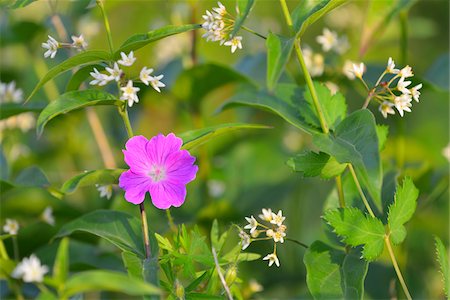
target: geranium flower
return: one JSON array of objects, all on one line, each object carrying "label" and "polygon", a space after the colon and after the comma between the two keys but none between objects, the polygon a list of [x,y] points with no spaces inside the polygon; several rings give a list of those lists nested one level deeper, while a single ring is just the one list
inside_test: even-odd
[{"label": "geranium flower", "polygon": [[142,136],[137,136],[130,138],[126,144],[126,150],[123,150],[125,162],[130,166],[130,170],[123,172],[119,179],[119,186],[125,190],[125,199],[134,204],[139,204],[143,202],[147,192],[149,192],[153,203],[157,208],[166,209],[172,206],[179,207],[184,203],[186,195],[186,184],[195,179],[198,170],[198,166],[194,165],[195,159],[187,150],[180,150],[182,143],[181,139],[171,133],[166,136],[160,134],[148,140]]}]

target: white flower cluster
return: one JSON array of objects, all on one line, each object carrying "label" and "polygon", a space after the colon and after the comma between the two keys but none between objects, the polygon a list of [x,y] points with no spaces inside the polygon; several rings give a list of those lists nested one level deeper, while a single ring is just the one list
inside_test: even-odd
[{"label": "white flower cluster", "polygon": [[[91,85],[96,85],[103,86],[112,81],[116,81],[120,87],[121,93],[120,99],[128,102],[130,107],[135,103],[140,102],[137,93],[141,89],[133,86],[133,80],[125,80],[125,74],[119,66],[120,65],[129,67],[133,65],[136,59],[132,50],[128,55],[123,52],[120,53],[121,59],[114,63],[113,67],[106,67],[105,69],[109,74],[100,73],[96,68],[89,74],[95,79],[90,82]],[[160,88],[166,85],[160,81],[165,75],[152,76],[150,75],[155,70],[144,67],[140,72],[140,81],[146,85],[151,85],[156,91],[161,92]]]},{"label": "white flower cluster", "polygon": [[11,274],[13,278],[21,279],[25,282],[41,282],[44,280],[44,276],[50,269],[46,266],[41,264],[40,259],[33,254],[28,258],[24,258],[16,267]]},{"label": "white flower cluster", "polygon": [[[332,31],[327,28],[324,28],[322,34],[316,37],[316,41],[322,46],[322,51],[327,52],[332,51],[340,55],[344,53],[350,48],[348,40],[345,35],[339,37],[336,32]],[[325,65],[325,59],[323,55],[319,53],[315,53],[309,46],[305,45],[302,49],[303,56],[305,61],[305,64],[312,77],[320,76],[323,74]]]},{"label": "white flower cluster", "polygon": [[[284,243],[284,239],[286,235],[285,230],[286,232],[287,227],[283,223],[285,219],[280,209],[277,214],[273,213],[271,209],[267,209],[263,208],[259,218],[267,223],[266,225],[258,222],[253,216],[249,217],[245,217],[248,223],[243,229],[249,229],[249,234],[242,230],[240,231],[239,235],[241,239],[242,250],[244,250],[249,246],[252,241],[263,240],[274,240],[274,251],[263,258],[263,260],[268,260],[270,266],[275,263],[279,267],[280,265],[279,260],[276,254],[276,242]],[[258,238],[259,235],[265,231],[266,237],[262,238]]]},{"label": "white flower cluster", "polygon": [[[33,113],[27,112],[7,118],[7,119],[0,120],[0,141],[1,139],[3,130],[8,129],[19,128],[22,132],[26,132],[33,128],[35,124],[35,118]],[[12,81],[7,83],[0,82],[0,104],[13,102],[14,103],[21,103],[23,100],[23,93],[22,89],[16,87],[16,81]]]},{"label": "white flower cluster", "polygon": [[[420,90],[423,87],[421,83],[411,88],[411,81],[407,81],[406,79],[414,76],[412,68],[408,65],[401,69],[395,68],[395,62],[390,56],[386,68],[378,79],[374,87],[369,90],[369,96],[376,100],[379,104],[379,110],[385,119],[389,113],[393,115],[395,114],[394,106],[396,108],[401,117],[403,117],[405,112],[411,112],[412,100],[419,102]],[[365,64],[362,63],[358,64],[353,64],[353,74],[358,78],[367,86],[362,77],[366,69]],[[390,79],[386,81],[382,81],[385,75],[391,75]]]},{"label": "white flower cluster", "polygon": [[59,42],[55,39],[52,36],[48,35],[48,40],[44,43],[42,43],[42,47],[47,50],[44,54],[44,57],[47,58],[49,57],[53,59],[55,57],[57,52],[59,48],[74,48],[80,51],[86,49],[88,45],[86,41],[84,40],[83,35],[77,36],[73,35],[71,36],[72,42],[73,43],[67,43]]},{"label": "white flower cluster", "polygon": [[19,224],[16,220],[12,219],[6,219],[5,225],[3,227],[3,231],[8,234],[15,235],[17,235],[20,227]]},{"label": "white flower cluster", "polygon": [[231,37],[230,34],[233,29],[234,23],[235,22],[231,15],[227,12],[226,8],[222,3],[218,2],[218,7],[213,8],[211,12],[207,10],[205,15],[202,16],[204,22],[201,26],[207,31],[202,37],[206,39],[206,41],[218,42],[222,45],[229,46],[231,47],[231,52],[234,53],[238,48],[242,49],[242,36],[235,36]]}]

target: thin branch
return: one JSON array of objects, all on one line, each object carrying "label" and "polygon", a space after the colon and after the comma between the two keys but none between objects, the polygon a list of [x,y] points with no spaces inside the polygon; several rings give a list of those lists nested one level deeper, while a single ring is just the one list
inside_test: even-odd
[{"label": "thin branch", "polygon": [[212,252],[214,260],[219,277],[224,288],[226,293],[229,300],[233,300],[233,298],[231,292],[229,288],[221,271],[217,256],[217,254],[214,247],[212,247]]}]

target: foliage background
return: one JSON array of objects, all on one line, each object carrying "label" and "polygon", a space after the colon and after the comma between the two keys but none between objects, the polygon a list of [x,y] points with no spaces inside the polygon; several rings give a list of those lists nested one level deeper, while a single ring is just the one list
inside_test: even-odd
[{"label": "foliage background", "polygon": [[[226,227],[233,223],[244,224],[244,216],[255,215],[264,207],[282,209],[287,218],[288,236],[308,244],[323,234],[322,208],[335,183],[331,181],[302,178],[285,165],[287,158],[312,147],[310,138],[271,114],[248,108],[239,108],[216,114],[217,108],[236,91],[238,85],[234,83],[222,85],[194,103],[188,103],[176,97],[176,80],[182,70],[191,66],[191,34],[186,33],[152,43],[135,53],[138,59],[132,70],[137,74],[142,66],[150,65],[163,75],[167,88],[160,94],[141,88],[139,104],[129,110],[135,133],[149,137],[158,133],[181,132],[200,127],[229,122],[248,122],[271,125],[271,130],[250,130],[225,135],[197,149],[194,153],[199,159],[200,173],[197,180],[188,186],[188,197],[184,206],[172,210],[176,223],[199,224],[206,235],[213,219],[217,218],[221,226]],[[417,1],[408,12],[408,60],[398,63],[411,65],[419,82],[425,82],[421,100],[402,120],[396,115],[385,120],[371,107],[379,123],[389,124],[391,130],[383,156],[384,170],[410,175],[420,190],[418,209],[408,227],[408,238],[397,251],[399,260],[412,293],[416,298],[442,298],[442,285],[434,254],[433,233],[449,243],[448,162],[442,153],[449,141],[449,1]],[[46,1],[39,1],[19,10],[1,10],[1,48],[0,77],[2,82],[16,81],[27,96],[46,69],[72,55],[60,50],[54,60],[44,60],[41,45],[48,35],[57,36],[51,20],[53,12],[60,16],[69,34],[84,34],[90,49],[107,49],[107,42],[99,10],[87,1],[55,1],[53,6]],[[52,187],[59,188],[64,181],[83,171],[103,168],[102,160],[83,110],[55,119],[39,139],[33,130],[23,133],[17,129],[2,132],[2,177],[14,180],[26,167],[37,166],[46,174]],[[116,189],[111,200],[100,198],[95,188],[85,188],[60,200],[39,188],[24,188],[2,196],[0,224],[4,223],[5,218],[18,218],[23,228],[18,238],[22,256],[36,253],[48,265],[52,264],[57,243],[50,239],[63,224],[87,212],[100,208],[112,208],[139,215],[136,207],[124,201],[122,191]],[[106,6],[116,47],[133,33],[144,32],[169,24],[177,25],[200,21],[203,12],[216,4],[212,1],[106,1]],[[279,248],[280,268],[268,268],[265,261],[243,263],[239,273],[242,278],[254,278],[264,286],[264,297],[293,298],[310,298],[305,281],[304,250],[294,244],[286,243]],[[356,1],[339,8],[311,27],[302,40],[319,51],[315,38],[325,26],[348,36],[352,47],[344,57],[337,58],[340,66],[348,58],[357,60],[362,27],[365,22],[372,24],[379,19],[380,12],[394,1],[372,1],[372,10],[365,16],[366,1]],[[265,84],[265,44],[263,40],[244,32],[243,50],[231,54],[228,48],[201,40],[201,31],[197,31],[196,53],[199,64],[213,63],[228,66],[248,75],[261,84]],[[111,246],[86,235],[79,235],[71,245],[72,271],[96,267],[123,270],[120,257],[107,252]],[[362,59],[374,75],[383,69],[388,57],[400,57],[400,23],[394,18]],[[260,1],[256,3],[245,25],[261,33],[286,31],[278,1]],[[370,264],[365,293],[371,298],[388,298],[390,285],[395,275],[387,255],[377,262]],[[127,138],[121,121],[113,107],[95,107],[99,114],[119,167],[124,167],[121,150]],[[330,72],[320,80],[335,80],[346,95],[351,110],[359,108],[364,100],[359,83],[349,81]],[[70,75],[66,73],[49,84],[33,98],[31,102],[46,103],[56,93],[63,91]],[[150,227],[161,234],[168,230],[165,213],[156,209],[146,201]],[[295,81],[301,83],[303,79],[296,62],[292,59],[281,81]],[[39,215],[48,204],[55,208],[56,226],[52,227],[38,220]],[[263,254],[271,252],[269,243],[254,243],[248,250]],[[224,189],[218,196],[210,194],[211,185]],[[226,6],[232,8],[235,1],[222,1]],[[208,78],[203,78],[198,84],[208,86]],[[287,1],[292,9],[298,1]]]}]

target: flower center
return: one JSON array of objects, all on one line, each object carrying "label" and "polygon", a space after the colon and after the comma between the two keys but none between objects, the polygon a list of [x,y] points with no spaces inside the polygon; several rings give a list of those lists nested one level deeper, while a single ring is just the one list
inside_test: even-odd
[{"label": "flower center", "polygon": [[149,171],[148,174],[151,178],[153,182],[158,182],[164,180],[166,177],[166,171],[164,167],[163,166],[153,165]]}]

